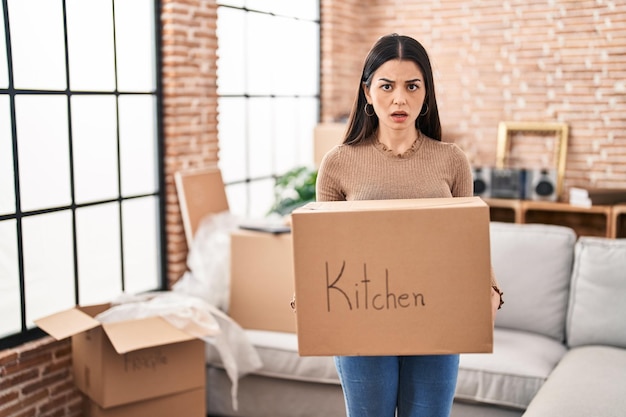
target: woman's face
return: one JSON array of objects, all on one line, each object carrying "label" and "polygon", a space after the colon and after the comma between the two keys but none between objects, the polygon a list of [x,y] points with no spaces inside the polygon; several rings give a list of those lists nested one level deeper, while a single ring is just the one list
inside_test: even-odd
[{"label": "woman's face", "polygon": [[419,67],[412,61],[395,59],[388,61],[379,67],[373,75],[370,87],[363,86],[368,103],[372,104],[380,122],[380,126],[398,130],[415,128],[415,121],[419,115],[425,98],[426,92],[423,74]]}]

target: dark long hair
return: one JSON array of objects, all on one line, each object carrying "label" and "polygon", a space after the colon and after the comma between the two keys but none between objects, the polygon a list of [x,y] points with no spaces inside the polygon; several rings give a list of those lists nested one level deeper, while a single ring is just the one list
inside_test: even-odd
[{"label": "dark long hair", "polygon": [[430,138],[441,141],[441,128],[435,92],[433,75],[430,60],[424,47],[417,41],[411,37],[399,35],[394,33],[380,38],[373,46],[365,59],[363,71],[358,87],[357,94],[349,119],[344,144],[357,144],[372,136],[378,127],[379,121],[376,115],[368,116],[364,109],[367,101],[363,88],[364,83],[369,89],[371,85],[373,75],[379,67],[388,61],[396,59],[412,61],[420,68],[423,74],[426,90],[424,103],[415,124],[417,129]]}]

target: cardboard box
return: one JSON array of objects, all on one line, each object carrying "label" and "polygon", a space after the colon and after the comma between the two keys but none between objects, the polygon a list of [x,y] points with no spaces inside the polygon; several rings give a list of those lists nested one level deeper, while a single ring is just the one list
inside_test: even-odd
[{"label": "cardboard box", "polygon": [[78,306],[35,321],[38,326],[59,341],[67,337],[72,337],[72,354],[74,377],[77,388],[102,407],[106,408],[193,389],[205,386],[205,342],[171,325],[161,317],[157,317],[102,324],[93,318],[109,308],[108,304],[88,306]]},{"label": "cardboard box", "polygon": [[298,343],[300,355],[395,355],[491,352],[493,334],[490,297],[490,265],[489,208],[479,197],[461,198],[311,203],[292,214]]},{"label": "cardboard box", "polygon": [[314,129],[314,162],[315,166],[319,166],[325,154],[333,148],[333,147],[342,143],[346,132],[347,127],[347,123],[319,123]]},{"label": "cardboard box", "polygon": [[[228,314],[244,328],[249,329],[295,332],[295,317],[289,305],[293,295],[293,259],[290,233],[276,234],[240,230],[233,234],[231,244],[231,284]],[[230,210],[220,169],[213,167],[175,173],[175,179],[188,246],[191,247],[196,231],[204,217]],[[245,222],[249,225],[254,222]]]},{"label": "cardboard box", "polygon": [[229,314],[239,325],[246,329],[266,330],[295,333],[296,325],[295,316],[290,307],[290,302],[294,294],[293,256],[291,233],[278,234],[240,230],[231,233],[231,272]]},{"label": "cardboard box", "polygon": [[84,401],[84,417],[135,417],[139,416],[162,417],[182,416],[187,417],[206,417],[206,393],[204,388],[197,388],[195,389],[175,394],[162,396],[155,398],[131,403],[119,406],[107,408],[103,408],[87,397]]}]

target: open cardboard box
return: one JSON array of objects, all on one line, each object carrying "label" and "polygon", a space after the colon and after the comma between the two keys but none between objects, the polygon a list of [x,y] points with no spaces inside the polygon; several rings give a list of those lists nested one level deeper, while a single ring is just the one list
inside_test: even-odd
[{"label": "open cardboard box", "polygon": [[80,390],[100,406],[106,408],[204,387],[205,383],[205,343],[194,336],[169,324],[166,320],[158,316],[112,323],[101,323],[93,317],[110,308],[109,304],[78,306],[34,321],[38,326],[57,340],[72,337],[72,357],[75,383]]},{"label": "open cardboard box", "polygon": [[[236,230],[231,234],[230,287],[229,316],[245,329],[266,330],[295,333],[295,317],[289,306],[293,293],[293,259],[290,233],[276,233],[242,230]],[[187,241],[190,247],[202,219],[206,216],[229,210],[224,184],[219,168],[208,168],[176,173],[175,177]],[[255,222],[246,220],[242,222],[248,227]]]},{"label": "open cardboard box", "polygon": [[299,355],[398,355],[491,352],[493,333],[490,297],[490,257],[489,208],[479,197],[461,198],[361,201],[311,203],[293,212],[292,218]]}]

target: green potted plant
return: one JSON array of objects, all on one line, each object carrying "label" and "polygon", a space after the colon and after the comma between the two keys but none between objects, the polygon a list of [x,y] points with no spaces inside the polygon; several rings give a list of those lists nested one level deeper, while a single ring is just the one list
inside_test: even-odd
[{"label": "green potted plant", "polygon": [[317,169],[305,166],[301,166],[292,169],[280,176],[276,178],[274,189],[275,202],[270,210],[270,214],[278,214],[282,216],[288,215],[295,209],[307,203],[315,200],[315,186],[317,175]]}]

